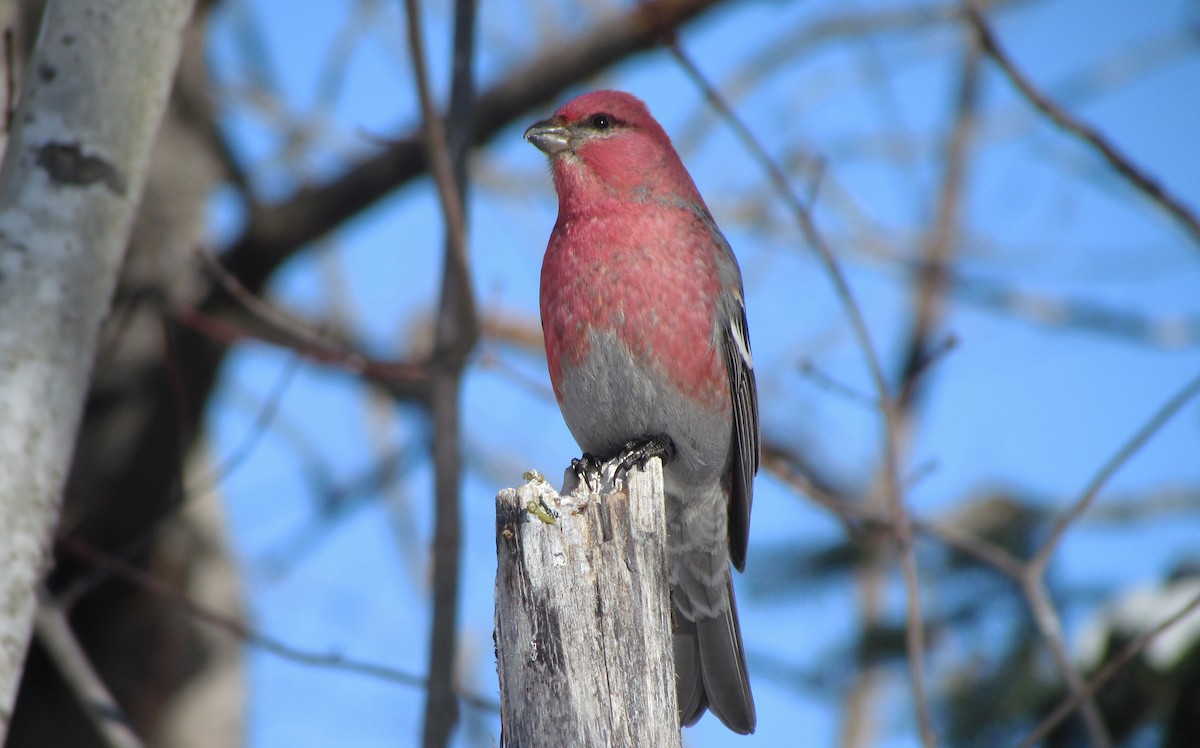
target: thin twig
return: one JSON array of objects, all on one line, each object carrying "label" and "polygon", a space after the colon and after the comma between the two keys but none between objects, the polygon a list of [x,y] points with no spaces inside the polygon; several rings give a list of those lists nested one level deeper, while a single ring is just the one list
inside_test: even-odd
[{"label": "thin twig", "polygon": [[[253,629],[234,617],[213,610],[193,600],[182,591],[140,567],[114,556],[102,552],[76,537],[66,537],[59,541],[60,547],[79,559],[181,608],[198,620],[253,647],[290,661],[309,666],[368,676],[380,680],[407,686],[426,687],[426,679],[417,674],[380,664],[346,657],[337,652],[319,653],[295,647]],[[499,703],[484,696],[461,691],[458,695],[466,703],[485,710],[499,712]]]},{"label": "thin twig", "polygon": [[1065,533],[1090,506],[1110,477],[1119,469],[1173,416],[1193,397],[1200,391],[1200,375],[1191,380],[1152,415],[1148,422],[1129,438],[1112,457],[1104,463],[1074,504],[1057,518],[1047,539],[1027,564],[1019,580],[1028,600],[1035,623],[1047,644],[1073,699],[1079,704],[1092,744],[1103,747],[1111,744],[1101,715],[1094,701],[1084,693],[1085,685],[1081,677],[1072,665],[1065,644],[1060,620],[1046,589],[1044,580],[1046,569]]},{"label": "thin twig", "polygon": [[[1027,565],[1021,581],[1036,623],[1051,652],[1067,685],[1074,703],[1079,706],[1092,744],[1102,747],[1110,744],[1102,715],[1078,673],[1072,665],[1064,643],[1059,617],[1047,592],[1044,580],[1045,571],[1067,530],[1089,507],[1104,484],[1152,435],[1200,389],[1200,377],[1196,377],[1163,407],[1099,470],[1078,500],[1056,520],[1048,538]],[[1190,210],[1120,152],[1098,131],[1074,118],[1035,87],[1000,45],[980,9],[972,2],[967,2],[967,18],[985,52],[1031,105],[1057,125],[1097,151],[1113,169],[1147,197],[1171,214],[1196,242],[1200,244],[1200,223]]]},{"label": "thin twig", "polygon": [[879,404],[877,398],[837,379],[819,368],[813,361],[806,359],[800,362],[800,373],[807,377],[818,387],[849,402],[871,410],[878,408]]},{"label": "thin twig", "polygon": [[[241,234],[221,254],[227,266],[251,291],[259,292],[281,264],[319,238],[404,185],[427,175],[429,162],[418,133],[409,133],[392,138],[390,147],[350,164],[339,176],[328,181],[306,183],[281,202],[255,205]],[[567,36],[539,49],[475,98],[471,143],[476,146],[487,143],[526,112],[555,98],[564,90],[633,55],[658,46],[663,31],[683,26],[719,6],[732,4],[730,0],[653,0],[589,24],[585,34]],[[210,296],[204,307],[220,302]]]},{"label": "thin twig", "polygon": [[315,347],[331,347],[323,332],[313,328],[305,321],[269,303],[250,291],[231,273],[227,270],[218,257],[202,246],[198,246],[194,252],[202,260],[210,274],[229,295],[255,320],[261,323],[269,330],[276,331]]},{"label": "thin twig", "polygon": [[[920,402],[921,386],[936,357],[932,341],[944,315],[948,268],[957,249],[972,141],[976,127],[980,82],[980,52],[977,44],[967,42],[957,87],[956,104],[952,130],[946,142],[941,179],[937,196],[934,225],[921,250],[926,270],[919,278],[913,293],[913,312],[894,405],[894,423],[895,463],[901,462],[912,440],[913,422]],[[919,602],[914,593],[908,593],[905,635],[911,664],[924,645],[922,634],[924,627]],[[937,741],[928,711],[927,695],[919,690],[923,687],[923,676],[913,671],[912,683],[918,710],[922,740],[927,746]],[[908,517],[899,493],[903,489],[897,486],[892,509],[892,515]],[[918,585],[913,553],[911,585]]]},{"label": "thin twig", "polygon": [[1200,487],[1169,483],[1164,486],[1146,491],[1133,492],[1127,496],[1109,494],[1109,498],[1104,503],[1093,508],[1088,514],[1087,519],[1090,523],[1103,525],[1107,524],[1123,526],[1139,521],[1168,521],[1182,520],[1200,510]]},{"label": "thin twig", "polygon": [[951,279],[951,293],[965,302],[1000,312],[1036,325],[1070,331],[1081,331],[1171,349],[1200,346],[1200,315],[1175,314],[1152,317],[1131,309],[1114,308],[1088,299],[1047,296],[989,280],[957,274]]},{"label": "thin twig", "polygon": [[1013,85],[1030,104],[1059,127],[1075,136],[1099,153],[1111,167],[1150,200],[1168,212],[1191,237],[1200,246],[1200,221],[1191,209],[1125,155],[1099,131],[1074,117],[1042,93],[1020,69],[1000,44],[975,0],[968,0],[966,17],[977,33],[985,51]]},{"label": "thin twig", "polygon": [[187,494],[193,496],[205,493],[214,488],[231,475],[253,452],[255,447],[277,416],[284,397],[295,375],[298,371],[301,357],[292,354],[287,360],[270,392],[255,416],[250,427],[224,461],[213,469],[212,473],[188,488]]},{"label": "thin twig", "polygon": [[869,508],[844,496],[842,492],[810,475],[806,465],[794,454],[768,441],[762,445],[760,464],[764,470],[794,489],[798,495],[806,496],[828,510],[840,522],[849,537],[858,538],[864,535],[864,526],[883,526],[890,533],[890,523],[884,518],[877,517]]},{"label": "thin twig", "polygon": [[425,148],[443,214],[444,227],[450,236],[447,242],[461,249],[465,248],[465,218],[463,204],[456,181],[445,128],[431,94],[426,67],[419,0],[405,0],[407,32],[414,77],[423,117],[422,133],[425,140]]},{"label": "thin twig", "polygon": [[92,666],[86,654],[72,631],[63,611],[46,590],[41,590],[35,620],[35,629],[38,640],[56,666],[59,674],[79,701],[87,718],[106,748],[142,748],[143,743],[133,731],[129,720]]},{"label": "thin twig", "polygon": [[378,384],[399,399],[410,400],[423,403],[429,399],[430,365],[426,362],[390,361],[370,358],[358,352],[342,347],[331,347],[320,338],[296,339],[283,336],[256,334],[242,326],[220,319],[196,308],[180,310],[174,319],[180,324],[212,340],[227,344],[232,344],[250,340],[292,351],[311,361],[363,376]]},{"label": "thin twig", "polygon": [[958,248],[971,147],[977,125],[980,79],[980,49],[977,43],[968,42],[957,92],[957,102],[952,130],[947,140],[941,181],[937,196],[934,227],[924,244],[914,297],[915,310],[909,335],[899,388],[898,407],[901,414],[907,416],[916,407],[920,392],[919,386],[934,354],[930,342],[944,314],[952,258]]},{"label": "thin twig", "polygon": [[[960,22],[964,12],[959,2],[932,3],[917,2],[906,5],[891,6],[839,4],[836,9],[813,18],[806,16],[793,28],[774,34],[774,38],[753,49],[723,81],[720,88],[728,101],[737,102],[762,84],[763,79],[781,70],[798,69],[830,47],[844,48],[854,44],[862,44],[908,33],[937,33],[940,29]],[[709,125],[706,117],[693,117],[675,142],[685,149],[700,139]],[[985,5],[992,7],[1019,6],[1029,0],[986,0]]]},{"label": "thin twig", "polygon": [[1079,698],[1080,710],[1090,745],[1096,748],[1108,748],[1112,744],[1101,712],[1093,699],[1082,695],[1084,691],[1083,679],[1072,664],[1062,628],[1060,616],[1051,599],[1042,574],[1034,573],[1031,561],[1021,578],[1021,587],[1029,605],[1035,623],[1053,658],[1070,694]]},{"label": "thin twig", "polygon": [[916,710],[923,746],[935,746],[937,742],[925,687],[924,635],[921,623],[919,578],[912,540],[912,524],[903,502],[900,488],[895,403],[861,311],[831,248],[817,229],[808,208],[801,202],[782,170],[675,39],[671,38],[669,47],[686,72],[726,120],[737,136],[766,170],[776,189],[791,208],[805,238],[816,251],[846,312],[867,363],[869,372],[878,396],[883,422],[884,477],[883,486],[892,521],[906,591],[907,649]]},{"label": "thin twig", "polygon": [[[844,496],[830,486],[817,482],[795,463],[794,456],[773,445],[764,444],[761,466],[776,478],[830,511],[843,525],[848,535],[856,539],[868,535],[893,534],[891,521],[860,502]],[[1002,546],[961,528],[950,522],[913,519],[914,530],[995,569],[1019,583],[1025,570],[1024,562]]]},{"label": "thin twig", "polygon": [[1083,700],[1091,697],[1106,683],[1159,636],[1165,631],[1193,612],[1200,608],[1200,595],[1197,595],[1178,610],[1153,628],[1141,634],[1128,643],[1122,651],[1112,657],[1090,677],[1078,693],[1071,694],[1037,725],[1033,731],[1019,744],[1018,748],[1029,748],[1042,744],[1052,730],[1077,709]]},{"label": "thin twig", "polygon": [[[778,446],[767,443],[763,445],[762,466],[775,477],[829,510],[843,525],[851,538],[868,534],[893,533],[891,521],[861,502],[846,497],[835,488],[808,475],[801,465],[802,461]],[[921,534],[937,539],[947,546],[968,555],[1019,582],[1024,571],[1023,561],[998,544],[964,530],[949,522],[913,519],[913,528]]]},{"label": "thin twig", "polygon": [[448,744],[459,717],[454,684],[454,672],[457,659],[458,612],[461,554],[461,421],[459,409],[462,371],[478,339],[479,329],[466,253],[465,180],[465,158],[470,139],[473,92],[472,66],[475,10],[475,0],[456,1],[451,123],[455,130],[456,151],[452,154],[446,129],[433,101],[426,66],[419,0],[405,0],[406,22],[413,75],[422,113],[425,151],[437,189],[445,231],[445,259],[435,335],[434,374],[432,383],[433,451],[436,509],[432,547],[433,563],[433,605],[429,663],[429,681],[424,719],[423,743],[426,748],[441,748]]},{"label": "thin twig", "polygon": [[1043,574],[1066,531],[1091,505],[1099,492],[1116,471],[1120,469],[1163,425],[1182,409],[1185,404],[1200,392],[1200,375],[1197,375],[1160,407],[1143,426],[1134,433],[1101,467],[1072,506],[1057,519],[1047,539],[1030,562],[1031,573]]},{"label": "thin twig", "polygon": [[952,524],[944,522],[931,522],[916,520],[913,525],[919,532],[935,537],[949,547],[969,556],[995,569],[1016,581],[1020,580],[1024,567],[1022,561],[1002,546],[986,539],[965,531]]},{"label": "thin twig", "polygon": [[313,361],[337,366],[362,375],[385,386],[396,396],[425,401],[431,372],[429,362],[384,361],[370,358],[320,329],[314,328],[305,321],[271,304],[249,290],[210,252],[199,246],[197,252],[221,287],[264,330],[262,335],[209,317],[198,309],[182,310],[178,316],[182,323],[217,340],[232,343],[246,337],[286,348]]}]

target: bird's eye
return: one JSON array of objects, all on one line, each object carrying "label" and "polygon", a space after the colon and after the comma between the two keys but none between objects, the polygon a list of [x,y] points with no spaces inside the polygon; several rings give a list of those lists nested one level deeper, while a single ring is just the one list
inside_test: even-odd
[{"label": "bird's eye", "polygon": [[599,113],[593,115],[590,119],[591,126],[597,130],[607,130],[611,128],[613,124],[613,120],[611,116],[605,113]]}]

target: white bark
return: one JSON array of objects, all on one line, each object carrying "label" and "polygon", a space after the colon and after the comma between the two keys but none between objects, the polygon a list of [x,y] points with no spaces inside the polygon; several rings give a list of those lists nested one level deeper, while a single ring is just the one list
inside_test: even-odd
[{"label": "white bark", "polygon": [[[602,495],[584,487],[561,497],[539,475],[519,489],[504,489],[497,498],[496,644],[501,696],[502,745],[510,748],[546,746],[679,746],[681,740],[675,687],[670,605],[665,562],[665,523],[661,461],[653,458],[644,469],[631,471],[623,491],[614,491],[609,482]],[[553,525],[544,506],[558,512]]]},{"label": "white bark", "polygon": [[50,0],[25,78],[0,174],[0,734],[1,743],[7,731],[36,607],[36,588],[44,573],[95,351],[97,332],[107,310],[144,180],[154,136],[166,103],[193,0]]}]

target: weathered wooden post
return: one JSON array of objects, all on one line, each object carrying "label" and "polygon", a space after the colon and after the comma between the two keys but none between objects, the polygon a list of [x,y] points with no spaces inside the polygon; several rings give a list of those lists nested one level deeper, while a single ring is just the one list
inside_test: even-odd
[{"label": "weathered wooden post", "polygon": [[502,746],[525,748],[544,746],[681,746],[672,654],[671,610],[665,568],[665,528],[661,461],[656,458],[614,483],[615,462],[605,465],[596,482],[560,495],[539,474],[529,473],[525,486],[501,491],[497,498],[497,558],[495,633],[501,696]]}]

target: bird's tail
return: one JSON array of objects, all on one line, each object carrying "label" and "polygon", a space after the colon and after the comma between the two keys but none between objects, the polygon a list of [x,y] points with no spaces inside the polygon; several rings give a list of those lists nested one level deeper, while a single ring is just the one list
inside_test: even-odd
[{"label": "bird's tail", "polygon": [[756,724],[756,715],[748,677],[731,577],[726,570],[729,606],[723,613],[711,618],[687,619],[677,609],[674,642],[678,702],[682,725],[695,724],[707,707],[729,728],[740,734],[753,734]]}]

